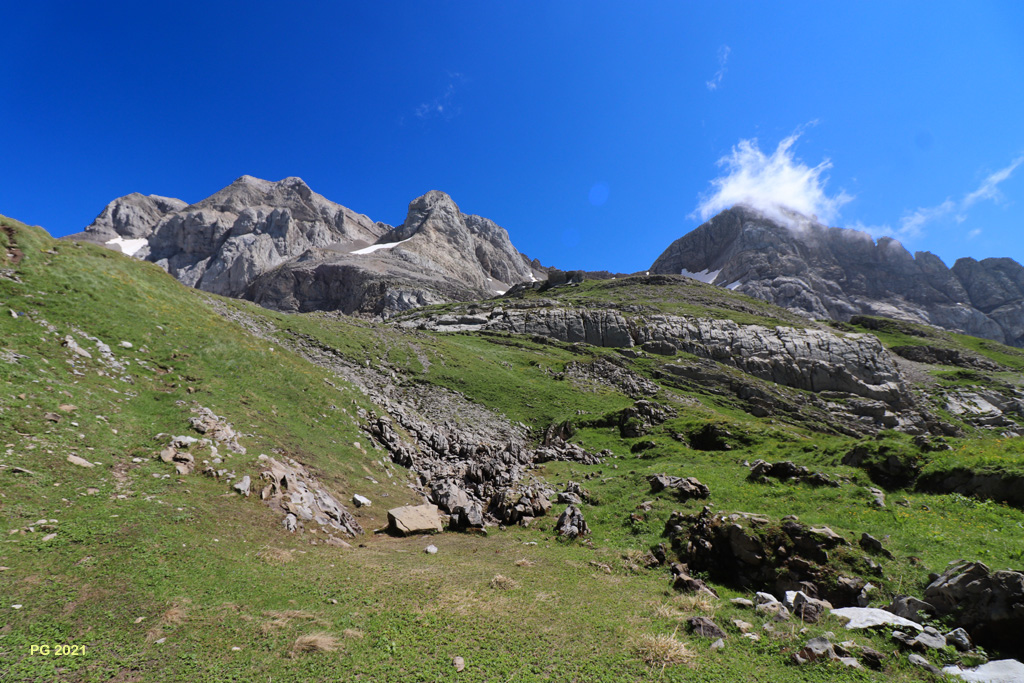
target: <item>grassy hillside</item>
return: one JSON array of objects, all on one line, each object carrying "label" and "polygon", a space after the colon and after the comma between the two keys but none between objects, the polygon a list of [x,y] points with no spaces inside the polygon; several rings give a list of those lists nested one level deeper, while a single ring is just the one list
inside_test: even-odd
[{"label": "grassy hillside", "polygon": [[[710,387],[684,389],[664,382],[650,358],[625,361],[613,350],[501,335],[433,334],[323,314],[288,316],[188,289],[156,267],[94,246],[54,241],[43,231],[0,217],[0,381],[0,681],[334,681],[549,681],[920,680],[921,671],[896,654],[887,633],[845,632],[833,616],[811,626],[787,621],[766,632],[766,619],[728,601],[747,592],[714,582],[719,601],[674,593],[666,567],[644,568],[640,557],[659,542],[671,512],[740,511],[828,526],[850,540],[867,532],[883,540],[894,559],[879,558],[878,605],[894,593],[919,594],[930,574],[957,558],[981,559],[994,568],[1020,568],[1024,514],[1015,507],[963,496],[920,492],[912,484],[887,491],[887,508],[872,507],[869,472],[839,462],[858,444],[918,461],[924,467],[1020,468],[1024,457],[1016,440],[971,428],[945,452],[924,452],[900,433],[869,441],[823,435],[784,421],[752,417]],[[585,541],[565,542],[552,533],[560,505],[528,527],[405,538],[372,533],[386,525],[386,509],[419,501],[409,471],[390,463],[358,425],[358,409],[382,410],[330,368],[306,359],[303,343],[332,349],[339,359],[380,371],[402,388],[444,387],[540,434],[550,423],[573,421],[576,443],[614,453],[599,466],[553,461],[536,472],[554,485],[576,480],[591,493],[583,511],[593,532]],[[196,435],[187,422],[201,405],[233,424],[245,449],[217,466],[258,479],[261,454],[300,461],[347,505],[355,492],[373,500],[371,508],[350,509],[367,532],[345,548],[327,544],[323,533],[289,533],[258,495],[243,498],[224,481],[194,473],[182,476],[156,457],[172,435]],[[566,304],[641,306],[769,324],[794,324],[778,310],[709,286],[644,285],[606,281],[532,296],[556,296]],[[659,386],[651,399],[676,413],[641,436],[623,437],[613,416],[635,402],[619,388],[573,374],[574,367],[612,359]],[[791,665],[789,656],[809,638],[828,630],[888,654],[881,671],[851,671],[837,664]],[[838,488],[748,482],[745,462],[790,460],[845,480]],[[682,503],[649,491],[648,474],[696,476],[712,490],[710,500]],[[946,342],[985,355],[1007,368],[986,373],[996,380],[1018,370],[1016,351],[950,335]],[[734,435],[730,451],[696,451],[678,438],[712,422]],[[724,651],[711,651],[711,640],[687,634],[686,618],[708,614],[729,633]],[[85,646],[84,654],[69,656],[32,652],[39,645]],[[741,637],[731,620],[751,621],[761,638],[757,643]],[[955,652],[930,654],[936,664],[958,659]],[[86,358],[64,342],[68,336],[92,357]],[[69,454],[91,462],[92,468],[69,463]]]}]

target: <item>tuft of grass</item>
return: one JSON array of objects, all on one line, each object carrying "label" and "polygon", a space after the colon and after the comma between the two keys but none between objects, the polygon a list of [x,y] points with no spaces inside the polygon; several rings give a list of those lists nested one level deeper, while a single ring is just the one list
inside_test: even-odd
[{"label": "tuft of grass", "polygon": [[499,590],[510,590],[518,587],[518,582],[511,578],[500,574],[498,574],[493,577],[489,583],[489,585],[492,589]]},{"label": "tuft of grass", "polygon": [[268,546],[264,546],[257,554],[259,558],[268,564],[276,566],[291,562],[295,559],[292,551]]},{"label": "tuft of grass", "polygon": [[317,632],[310,634],[300,636],[295,640],[290,650],[290,655],[295,656],[300,654],[333,652],[339,650],[339,643],[336,637],[331,634],[324,632]]},{"label": "tuft of grass", "polygon": [[355,629],[345,629],[342,634],[344,638],[349,639],[362,639],[366,636],[361,630]]},{"label": "tuft of grass", "polygon": [[697,612],[712,615],[717,611],[719,604],[717,600],[710,596],[705,594],[684,594],[673,597],[672,602],[685,612]]},{"label": "tuft of grass", "polygon": [[515,565],[518,567],[522,567],[526,568],[535,566],[536,563],[530,560],[524,558],[522,559],[516,560]]},{"label": "tuft of grass", "polygon": [[694,658],[694,654],[690,649],[687,644],[677,639],[675,635],[662,634],[658,635],[645,634],[638,637],[633,645],[633,652],[647,665],[653,667],[662,667],[676,665],[692,665]]}]

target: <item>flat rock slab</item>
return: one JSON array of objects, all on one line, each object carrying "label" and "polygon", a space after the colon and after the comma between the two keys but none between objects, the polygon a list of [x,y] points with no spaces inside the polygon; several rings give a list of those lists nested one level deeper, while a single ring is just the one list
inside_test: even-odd
[{"label": "flat rock slab", "polygon": [[924,630],[921,625],[882,609],[863,607],[846,607],[831,610],[832,614],[848,620],[846,629],[860,629],[886,625],[895,625],[913,628],[919,631]]},{"label": "flat rock slab", "polygon": [[405,535],[420,533],[442,532],[442,526],[437,506],[430,504],[416,506],[406,506],[392,509],[388,511],[389,530],[394,533]]},{"label": "flat rock slab", "polygon": [[942,669],[943,673],[958,676],[964,680],[973,683],[1015,683],[1024,680],[1024,663],[1014,659],[992,661],[972,669],[963,669],[955,665],[947,666]]},{"label": "flat rock slab", "polygon": [[76,455],[71,454],[67,456],[67,462],[83,467],[90,468],[94,467],[94,464]]}]

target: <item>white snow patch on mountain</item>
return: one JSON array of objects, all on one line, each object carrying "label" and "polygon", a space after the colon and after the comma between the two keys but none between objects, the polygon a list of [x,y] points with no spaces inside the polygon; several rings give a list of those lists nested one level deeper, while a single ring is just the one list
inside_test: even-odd
[{"label": "white snow patch on mountain", "polygon": [[128,239],[119,236],[106,242],[107,245],[116,245],[125,255],[133,256],[144,246],[148,245],[148,240],[144,238]]},{"label": "white snow patch on mountain", "polygon": [[709,269],[695,273],[683,269],[680,273],[682,275],[706,283],[712,283],[721,271],[721,269],[713,271]]},{"label": "white snow patch on mountain", "polygon": [[412,237],[393,243],[376,244],[350,252],[351,254],[362,255],[369,254],[382,249],[391,249],[400,244],[408,241],[413,238]]}]

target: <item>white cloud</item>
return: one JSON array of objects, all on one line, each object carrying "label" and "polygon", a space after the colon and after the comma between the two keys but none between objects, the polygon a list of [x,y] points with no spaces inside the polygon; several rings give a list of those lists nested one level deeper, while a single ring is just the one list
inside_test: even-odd
[{"label": "white cloud", "polygon": [[923,226],[956,210],[957,204],[950,199],[946,199],[942,204],[934,207],[922,207],[901,217],[899,230],[897,231],[900,236],[913,238],[922,235]]},{"label": "white cloud", "polygon": [[[967,221],[969,208],[982,200],[1000,201],[1003,197],[997,185],[1007,180],[1024,161],[1024,156],[1019,156],[1006,167],[988,175],[977,189],[967,194],[958,202],[948,198],[939,205],[931,207],[921,207],[904,215],[900,221],[901,225],[896,234],[902,237],[913,238],[921,236],[925,225],[953,214],[953,219],[958,225]],[[972,239],[981,234],[981,229],[974,229],[967,234],[967,239]]]},{"label": "white cloud", "polygon": [[711,91],[716,90],[721,83],[727,70],[727,62],[732,49],[727,45],[722,45],[718,51],[718,57],[719,67],[711,80],[706,81],[706,87]]},{"label": "white cloud", "polygon": [[428,102],[421,103],[415,108],[414,112],[417,117],[422,119],[441,118],[449,120],[458,115],[461,111],[455,101],[455,95],[458,88],[465,80],[461,73],[449,73],[449,83],[441,95]]},{"label": "white cloud", "polygon": [[780,142],[770,157],[761,152],[756,139],[742,140],[717,164],[725,169],[725,174],[711,181],[712,190],[701,197],[696,212],[704,220],[721,211],[739,204],[750,206],[779,222],[796,228],[800,221],[792,212],[826,223],[837,219],[840,207],[854,198],[843,191],[833,197],[825,193],[824,186],[829,178],[823,174],[833,166],[827,158],[812,168],[793,156],[792,148],[802,132],[798,131]]},{"label": "white cloud", "polygon": [[846,228],[860,232],[866,233],[873,238],[877,239],[884,236],[890,236],[894,233],[892,229],[888,224],[878,225],[867,225],[860,221],[856,221],[845,226]]},{"label": "white cloud", "polygon": [[1011,164],[1004,168],[991,174],[986,178],[978,189],[966,195],[963,200],[962,205],[965,209],[969,207],[980,200],[986,199],[997,201],[1002,198],[998,185],[1009,178],[1017,167],[1024,163],[1024,155],[1014,160]]}]

